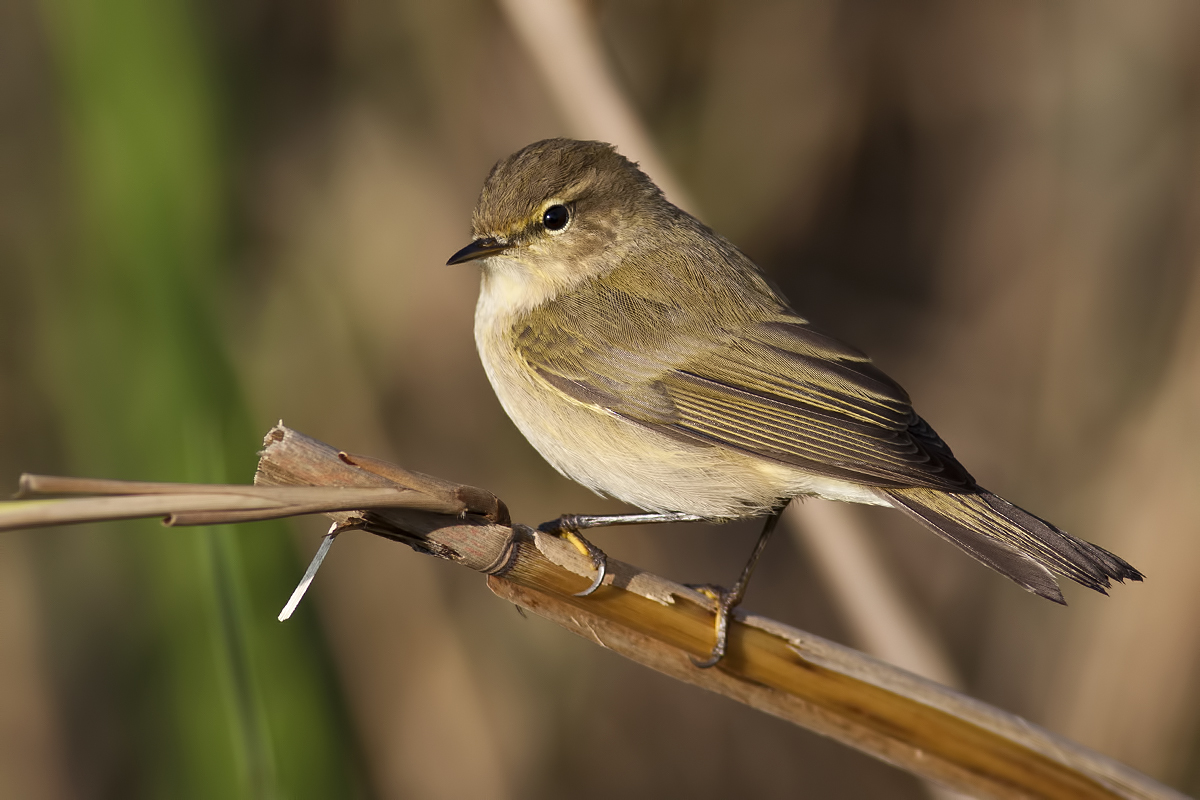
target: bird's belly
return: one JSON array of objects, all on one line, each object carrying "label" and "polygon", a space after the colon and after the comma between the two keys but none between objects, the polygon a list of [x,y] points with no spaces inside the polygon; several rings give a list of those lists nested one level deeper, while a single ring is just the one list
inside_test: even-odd
[{"label": "bird's belly", "polygon": [[500,402],[517,427],[546,460],[561,473],[599,493],[608,495],[649,511],[690,513],[713,519],[742,517],[767,512],[785,498],[808,494],[860,503],[885,504],[872,488],[808,473],[782,463],[718,445],[666,435],[602,408],[580,402],[566,396],[537,376],[501,337],[489,335],[477,322],[476,339],[482,362]]}]

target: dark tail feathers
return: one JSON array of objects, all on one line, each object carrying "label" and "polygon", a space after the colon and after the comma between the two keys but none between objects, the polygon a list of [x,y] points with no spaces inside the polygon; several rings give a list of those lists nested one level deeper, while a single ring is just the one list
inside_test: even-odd
[{"label": "dark tail feathers", "polygon": [[1119,557],[1095,545],[1072,536],[996,495],[981,489],[965,493],[950,493],[926,489],[882,490],[889,502],[986,565],[1005,575],[1030,591],[1058,603],[1066,604],[1053,574],[1057,573],[1105,595],[1111,579],[1142,581],[1143,575]]}]

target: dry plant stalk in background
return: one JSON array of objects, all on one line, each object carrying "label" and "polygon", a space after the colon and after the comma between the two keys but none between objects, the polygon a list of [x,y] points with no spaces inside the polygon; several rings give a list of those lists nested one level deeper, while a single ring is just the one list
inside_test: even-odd
[{"label": "dry plant stalk in background", "polygon": [[0,507],[0,529],[164,515],[167,525],[220,524],[326,512],[342,528],[360,528],[487,574],[489,587],[499,596],[641,664],[833,738],[920,776],[979,797],[1168,798],[1182,796],[1126,767],[978,701],[852,650],[762,617],[737,612],[730,633],[730,652],[716,669],[697,669],[688,657],[707,655],[711,646],[713,601],[689,588],[612,559],[602,589],[585,599],[572,595],[588,583],[591,563],[563,540],[510,522],[505,505],[486,491],[412,473],[388,463],[346,454],[280,425],[269,431],[253,487],[131,482],[24,476],[21,495],[85,494],[94,496],[52,500],[28,500]]}]

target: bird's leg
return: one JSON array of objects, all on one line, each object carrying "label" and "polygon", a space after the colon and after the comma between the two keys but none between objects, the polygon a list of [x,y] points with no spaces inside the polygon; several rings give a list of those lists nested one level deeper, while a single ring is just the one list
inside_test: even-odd
[{"label": "bird's leg", "polygon": [[787,504],[786,503],[774,510],[766,522],[753,551],[739,578],[731,590],[712,585],[696,587],[698,591],[708,596],[715,601],[717,606],[715,622],[715,642],[709,657],[703,661],[691,658],[694,665],[700,668],[707,668],[717,665],[726,653],[729,619],[733,609],[741,603],[755,567]]},{"label": "bird's leg", "polygon": [[594,592],[601,584],[606,574],[607,566],[606,554],[578,532],[584,529],[617,525],[650,524],[678,522],[704,521],[703,517],[695,515],[679,513],[643,513],[639,514],[607,515],[565,515],[537,526],[539,531],[557,536],[571,543],[581,554],[590,559],[596,572],[596,576],[590,586],[574,596],[587,596]]},{"label": "bird's leg", "polygon": [[690,514],[672,512],[668,513],[650,513],[607,515],[564,515],[554,520],[539,525],[538,530],[547,533],[560,534],[566,531],[577,531],[592,528],[622,525],[704,521],[708,518]]}]

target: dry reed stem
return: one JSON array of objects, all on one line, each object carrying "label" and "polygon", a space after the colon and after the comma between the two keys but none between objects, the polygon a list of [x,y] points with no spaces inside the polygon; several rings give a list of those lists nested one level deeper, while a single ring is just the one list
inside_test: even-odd
[{"label": "dry reed stem", "polygon": [[[284,507],[307,510],[322,504],[334,521],[354,521],[370,531],[487,574],[489,587],[498,595],[645,666],[833,738],[929,780],[981,797],[1115,798],[1179,798],[1179,794],[1126,767],[1018,718],[855,651],[764,618],[738,612],[730,629],[730,652],[716,669],[695,668],[689,656],[706,656],[712,643],[712,600],[689,588],[613,560],[604,585],[591,597],[572,596],[589,583],[590,563],[564,540],[509,523],[504,505],[487,492],[412,473],[387,463],[349,455],[280,425],[268,433],[254,487],[149,484],[32,477],[23,482],[24,492],[85,490],[104,492],[106,497],[56,501],[30,501],[34,508],[52,508],[48,503],[108,502],[98,518],[114,519],[113,503],[143,510],[150,500],[180,503],[170,521],[202,514],[212,521],[238,520],[248,511],[277,514]],[[349,499],[384,501],[370,507],[354,509]],[[164,507],[151,503],[154,516]]]}]

